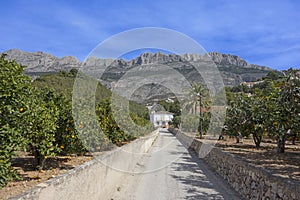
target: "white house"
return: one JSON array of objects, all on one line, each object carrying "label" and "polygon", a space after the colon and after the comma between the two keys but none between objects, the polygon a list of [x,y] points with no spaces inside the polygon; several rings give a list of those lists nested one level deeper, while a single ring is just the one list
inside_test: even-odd
[{"label": "white house", "polygon": [[170,103],[174,103],[174,100],[169,98],[165,100],[165,102]]},{"label": "white house", "polygon": [[163,127],[168,127],[169,124],[168,124],[171,120],[172,122],[173,117],[173,113],[172,113],[165,111],[160,111],[156,112],[154,111],[152,112],[151,112],[150,116],[150,120],[154,125],[156,127],[160,126]]},{"label": "white house", "polygon": [[264,81],[257,81],[255,82],[243,82],[239,84],[241,85],[245,85],[250,88],[251,88],[255,85],[259,83],[262,83]]}]

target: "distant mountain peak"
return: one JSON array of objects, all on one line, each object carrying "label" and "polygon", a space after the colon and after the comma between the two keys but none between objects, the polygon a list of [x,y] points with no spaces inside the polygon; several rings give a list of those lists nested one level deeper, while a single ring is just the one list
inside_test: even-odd
[{"label": "distant mountain peak", "polygon": [[215,62],[218,65],[233,65],[238,67],[247,68],[252,68],[264,70],[273,70],[265,66],[262,66],[254,64],[250,64],[238,56],[230,54],[224,54],[217,52],[210,52],[205,54],[187,53],[182,55],[172,54],[165,54],[161,52],[152,53],[150,52],[146,52],[148,53],[144,53],[137,57],[129,61],[128,60],[129,65],[133,65],[133,66],[137,65],[154,64],[162,63],[175,62],[195,62],[206,59],[206,60]]},{"label": "distant mountain peak", "polygon": [[273,70],[270,68],[265,66],[261,66],[256,64],[250,64],[238,56],[236,55],[228,54],[224,54],[217,52],[212,52],[208,53],[213,61],[217,64],[223,65],[230,64],[228,65],[233,65],[244,68],[251,68],[263,70]]},{"label": "distant mountain peak", "polygon": [[24,71],[31,72],[40,72],[57,71],[66,69],[77,68],[81,65],[80,61],[75,57],[71,56],[66,56],[62,58],[58,58],[50,54],[42,52],[43,51],[32,52],[28,52],[17,49],[13,49],[3,52],[3,53],[7,54],[7,59],[11,60],[15,60],[19,63],[25,66],[27,66]]},{"label": "distant mountain peak", "polygon": [[105,67],[111,68],[106,73],[118,74],[119,77],[130,69],[136,66],[145,65],[151,65],[154,67],[160,64],[168,64],[171,66],[176,66],[176,68],[188,71],[187,65],[182,63],[190,62],[193,63],[205,60],[206,61],[212,61],[215,63],[222,75],[225,85],[235,85],[245,81],[253,81],[267,74],[271,69],[267,67],[254,64],[250,64],[241,58],[235,55],[218,53],[219,52],[212,52],[204,54],[187,53],[182,55],[171,54],[167,54],[160,52],[153,53],[149,52],[144,53],[134,59],[127,61],[123,59],[113,59],[93,57],[88,58],[84,65],[76,58],[72,56],[67,56],[60,58],[58,58],[50,54],[39,51],[37,52],[28,52],[17,49],[12,49],[2,53],[7,53],[7,59],[14,60],[28,68],[24,68],[26,73],[57,72],[61,70],[65,70],[67,71],[73,68],[85,67],[94,70]]}]

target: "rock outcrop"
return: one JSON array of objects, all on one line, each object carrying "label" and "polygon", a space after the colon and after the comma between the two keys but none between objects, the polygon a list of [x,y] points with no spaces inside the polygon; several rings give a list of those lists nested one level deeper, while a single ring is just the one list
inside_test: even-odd
[{"label": "rock outcrop", "polygon": [[[238,85],[242,82],[248,82],[255,81],[268,73],[271,69],[267,67],[248,63],[244,60],[237,56],[228,54],[223,54],[215,52],[204,54],[195,54],[187,53],[183,55],[165,54],[160,52],[154,53],[144,53],[134,59],[127,61],[123,59],[115,59],[117,60],[94,57],[89,57],[85,63],[81,62],[74,57],[70,56],[59,58],[49,54],[41,52],[35,52],[31,53],[15,49],[14,49],[3,52],[7,54],[7,59],[15,60],[26,67],[24,72],[31,76],[37,76],[43,73],[56,72],[63,70],[69,71],[72,68],[81,68],[88,69],[89,73],[94,75],[94,74],[106,72],[99,78],[110,89],[125,74],[130,71],[142,71],[146,68],[154,73],[160,73],[159,71],[162,65],[167,66],[176,70],[190,81],[203,82],[202,78],[194,67],[196,65],[200,65],[205,67],[206,63],[210,63],[217,67],[223,79],[224,84],[228,86]],[[150,94],[145,94],[147,97],[160,98],[169,94],[160,94],[165,90],[161,90],[154,86],[149,85]],[[171,74],[165,73],[169,80],[172,79]],[[136,94],[138,100],[140,98],[139,94]],[[155,95],[152,91],[155,91]]]},{"label": "rock outcrop", "polygon": [[71,56],[67,56],[62,58],[58,58],[50,54],[49,54],[42,52],[27,52],[16,49],[12,49],[5,52],[3,53],[7,54],[7,59],[11,60],[15,60],[19,63],[25,66],[26,66],[25,71],[28,72],[52,72],[52,71],[56,72],[60,70],[68,70],[74,68],[79,68],[81,64],[81,62],[76,58]]}]

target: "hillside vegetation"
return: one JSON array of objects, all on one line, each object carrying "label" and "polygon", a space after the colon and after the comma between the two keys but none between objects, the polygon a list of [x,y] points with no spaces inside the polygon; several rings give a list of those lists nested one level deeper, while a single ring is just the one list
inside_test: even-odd
[{"label": "hillside vegetation", "polygon": [[[129,114],[134,123],[127,127],[126,132],[122,126],[118,123],[116,123],[110,100],[111,92],[99,83],[96,94],[96,98],[95,113],[80,113],[84,116],[84,121],[77,121],[73,118],[72,111],[72,92],[77,70],[73,69],[68,72],[64,71],[54,74],[43,75],[33,82],[24,73],[24,67],[13,61],[5,59],[5,55],[0,56],[0,132],[0,188],[5,185],[10,181],[18,178],[18,175],[11,165],[15,152],[21,150],[29,153],[35,157],[36,163],[36,169],[43,169],[45,161],[48,157],[59,155],[81,154],[90,151],[100,151],[109,148],[114,144],[119,146],[140,136],[148,133],[154,129],[149,120],[148,112],[147,108],[134,102],[130,102],[130,110]],[[121,118],[120,121],[128,121],[128,118]],[[122,117],[123,110],[118,111]],[[97,127],[97,129],[91,129],[90,126]],[[102,130],[93,132],[89,130]]]}]

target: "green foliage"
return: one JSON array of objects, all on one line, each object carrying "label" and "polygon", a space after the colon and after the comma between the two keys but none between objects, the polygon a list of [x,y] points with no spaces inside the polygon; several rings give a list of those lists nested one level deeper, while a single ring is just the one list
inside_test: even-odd
[{"label": "green foliage", "polygon": [[[96,101],[96,113],[92,113],[92,105],[88,105],[90,102],[82,101],[74,114],[80,114],[83,121],[74,122],[72,116],[72,107],[70,98],[72,95],[73,86],[75,78],[84,79],[84,76],[76,76],[79,70],[73,69],[69,72],[62,71],[57,74],[51,74],[39,77],[34,83],[35,86],[40,89],[47,87],[53,89],[56,93],[60,93],[60,96],[56,100],[59,112],[59,119],[57,123],[58,126],[56,136],[56,143],[59,147],[63,147],[61,153],[66,154],[74,152],[80,153],[85,150],[94,151],[102,146],[101,148],[105,148],[108,143],[107,136],[114,143],[120,144],[123,142],[133,139],[121,132],[113,118],[113,114],[111,111],[111,104],[108,103],[112,92],[99,83],[97,86],[95,97]],[[149,126],[149,112],[146,107],[135,102],[129,101],[130,116],[135,123],[140,126]],[[77,132],[75,127],[79,128],[79,133]],[[132,133],[129,135],[141,135]],[[95,119],[99,119],[96,122]],[[135,130],[131,130],[133,133]]]},{"label": "green foliage", "polygon": [[235,86],[231,88],[231,92],[238,93],[236,92],[241,92],[250,93],[251,91],[251,89],[247,86],[243,84],[242,84]]},{"label": "green foliage", "polygon": [[229,103],[229,108],[227,109],[226,120],[225,125],[226,123],[227,129],[227,134],[231,136],[237,137],[241,134],[243,134],[243,136],[249,136],[248,127],[244,127],[247,117],[247,110],[249,110],[249,105],[247,101],[247,97],[241,93],[237,93],[236,95],[235,93],[234,99],[230,102]]},{"label": "green foliage", "polygon": [[278,80],[282,78],[283,78],[283,74],[281,72],[275,71],[270,71],[264,78],[263,76],[263,80],[271,80],[273,81]]},{"label": "green foliage", "polygon": [[[125,108],[119,108],[115,106],[114,109],[114,113],[112,110],[112,106],[109,100],[107,99],[99,102],[96,108],[96,114],[98,118],[101,129],[107,138],[112,142],[117,145],[122,145],[122,143],[130,141],[140,136],[150,132],[153,130],[153,126],[148,119],[141,117],[135,112],[129,112],[129,116],[125,111]],[[117,117],[117,122],[115,121]]]},{"label": "green foliage", "polygon": [[35,157],[38,167],[43,168],[43,162],[46,156],[52,156],[56,155],[57,150],[57,146],[55,144],[55,134],[57,126],[55,122],[56,122],[58,115],[58,111],[53,100],[50,95],[46,92],[36,92],[29,97],[30,101],[28,105],[28,108],[24,114],[26,117],[26,121],[25,123],[26,127],[23,131],[24,136],[22,137],[26,138],[27,142],[29,146],[29,150]]},{"label": "green foliage", "polygon": [[169,125],[171,125],[177,128],[179,128],[181,121],[181,107],[180,103],[177,99],[173,101],[175,102],[168,102],[164,100],[161,101],[160,100],[159,105],[163,106],[163,107],[165,110],[174,114],[173,116],[173,120],[169,122]]},{"label": "green foliage", "polygon": [[221,71],[229,72],[237,74],[241,74],[254,73],[266,73],[269,71],[263,70],[252,68],[244,68],[232,65],[228,65],[227,63],[224,63],[225,66],[221,66],[217,68]]},{"label": "green foliage", "polygon": [[[33,85],[39,89],[46,88],[50,88],[57,92],[62,93],[64,93],[67,97],[71,99],[72,95],[74,82],[76,78],[78,71],[77,69],[71,69],[70,72],[62,71],[58,73],[54,74],[49,74],[43,75],[36,79],[33,83]],[[97,101],[108,98],[111,96],[111,91],[109,90],[99,83],[97,87],[95,97]]]},{"label": "green foliage", "polygon": [[[75,153],[78,154],[82,153],[86,151],[78,137],[78,131],[76,130],[74,120],[72,114],[72,103],[70,99],[66,97],[65,93],[60,93],[56,92],[52,89],[46,88],[42,88],[39,92],[42,99],[45,102],[49,105],[49,107],[56,110],[56,117],[53,116],[53,123],[55,124],[56,128],[54,132],[54,137],[52,137],[53,143],[53,151],[60,154],[67,155]],[[51,113],[54,114],[53,110]]]},{"label": "green foliage", "polygon": [[12,169],[11,165],[11,161],[12,157],[14,154],[14,150],[19,146],[22,139],[18,140],[15,133],[16,129],[12,128],[7,124],[7,125],[1,127],[0,132],[0,145],[1,143],[0,150],[0,189],[7,184],[7,182],[14,180],[19,178],[19,177],[14,169]]},{"label": "green foliage", "polygon": [[149,111],[147,107],[132,101],[129,101],[129,109],[130,113],[134,113],[137,116],[141,118],[143,118],[148,121],[149,121],[150,117],[149,115]]},{"label": "green foliage", "polygon": [[[211,112],[204,112],[202,118],[203,122],[202,120],[202,129],[204,130],[202,130],[204,134],[206,134],[209,128],[211,116]],[[198,131],[200,131],[199,128],[198,126]]]},{"label": "green foliage", "polygon": [[197,132],[198,130],[200,118],[198,115],[188,114],[190,115],[186,115],[183,117],[181,117],[181,130],[185,132]]},{"label": "green foliage", "polygon": [[271,86],[273,82],[267,79],[262,82],[258,83],[253,86],[252,90],[250,90],[251,92],[257,90],[257,89],[266,91],[267,90],[271,91],[272,90]]},{"label": "green foliage", "polygon": [[120,146],[122,143],[133,139],[130,135],[126,134],[117,124],[115,121],[109,100],[104,100],[100,102],[99,103],[96,108],[96,114],[97,114],[101,129],[103,132],[108,138],[111,141],[115,144]]},{"label": "green foliage", "polygon": [[[96,114],[94,111],[94,106],[92,102],[84,100],[80,100],[79,102],[73,110],[74,119],[76,119],[75,124],[75,126],[78,132],[78,137],[83,145],[87,151],[98,151],[101,149],[105,148],[109,141],[108,140],[103,132],[100,128],[101,126],[97,114],[98,114],[96,105]],[[103,113],[104,116],[108,115],[108,113]]]},{"label": "green foliage", "polygon": [[[188,113],[187,117],[182,118],[183,122],[183,123],[187,124],[183,126],[186,130],[186,128],[198,127],[199,135],[200,133],[200,138],[202,138],[202,134],[206,132],[208,130],[210,118],[211,116],[209,112],[211,101],[209,94],[209,92],[205,87],[198,83],[194,82],[193,84],[192,82],[192,86],[188,91],[188,96],[183,106],[184,108],[183,112],[187,112]],[[199,108],[200,112],[198,117],[197,115],[199,114],[196,114],[197,107],[198,101],[199,103]],[[196,125],[196,121],[194,121],[198,118],[198,125]],[[201,130],[201,124],[202,126],[202,133]],[[202,115],[202,118],[199,116]],[[190,120],[192,121],[187,121]]]},{"label": "green foliage", "polygon": [[171,125],[175,127],[175,128],[179,128],[180,126],[181,120],[181,116],[174,116],[173,120],[170,122],[169,121],[169,125]]},{"label": "green foliage", "polygon": [[111,92],[99,83],[96,90],[96,112],[92,113],[94,110],[91,101],[84,101],[74,110],[76,114],[81,116],[82,121],[74,121],[71,97],[75,78],[78,72],[76,69],[66,72],[62,71],[57,74],[50,74],[44,75],[39,78],[32,84],[30,78],[24,75],[22,66],[13,61],[6,61],[4,54],[0,58],[0,116],[0,188],[9,181],[18,178],[17,173],[11,168],[11,160],[16,150],[27,149],[35,157],[37,167],[43,168],[45,159],[49,156],[54,156],[58,153],[66,155],[73,153],[82,153],[86,151],[98,151],[104,148],[109,144],[109,140],[118,145],[125,143],[149,132],[153,130],[153,127],[149,120],[149,114],[147,108],[134,102],[130,102],[130,109],[129,116],[123,116],[123,110],[119,108],[119,114],[124,117],[121,119],[126,122],[130,117],[135,126],[130,125],[128,128],[129,132],[124,131],[124,129],[121,125],[116,123],[109,99]]},{"label": "green foliage", "polygon": [[227,135],[233,136],[237,138],[237,143],[239,140],[239,136],[248,137],[252,134],[254,142],[257,148],[259,148],[263,136],[265,132],[265,118],[267,107],[266,101],[263,101],[264,98],[261,91],[256,91],[251,97],[243,93],[236,93],[235,98],[231,101],[227,110],[226,122],[227,128]]},{"label": "green foliage", "polygon": [[265,126],[267,107],[266,100],[265,102],[264,97],[262,92],[258,91],[251,97],[247,97],[250,99],[249,100],[250,113],[248,113],[248,117],[246,119],[245,127],[248,132],[249,136],[252,132],[254,142],[257,148],[259,148],[262,140],[262,138],[265,132]]},{"label": "green foliage", "polygon": [[[197,132],[201,131],[199,129],[200,116],[198,115],[189,114],[181,118],[181,128],[183,131],[190,132]],[[210,122],[211,114],[210,112],[204,112],[202,118],[202,130],[204,135],[207,131],[209,127]]]},{"label": "green foliage", "polygon": [[78,70],[79,69],[72,68],[69,73],[71,75],[69,76],[76,77],[77,76]]},{"label": "green foliage", "polygon": [[252,90],[252,94],[248,96],[241,92],[235,94],[235,98],[231,100],[230,106],[227,111],[227,115],[226,124],[228,128],[227,133],[235,136],[240,133],[247,136],[247,135],[252,134],[256,145],[258,148],[263,136],[267,135],[276,139],[277,141],[277,148],[279,153],[283,153],[285,148],[285,140],[290,136],[297,137],[300,131],[300,127],[299,123],[300,119],[300,80],[297,70],[289,69],[287,72],[288,75],[284,77],[274,74],[268,74],[267,78],[264,78],[264,81],[256,85]]},{"label": "green foliage", "polygon": [[135,124],[136,125],[142,127],[146,127],[150,125],[151,124],[149,120],[150,119],[145,119],[145,118],[138,115],[138,114],[134,112],[130,112],[130,116],[131,118]]},{"label": "green foliage", "polygon": [[30,78],[23,74],[23,66],[21,66],[14,61],[9,61],[5,60],[5,55],[1,55],[0,60],[0,112],[1,116],[0,121],[0,188],[6,184],[9,181],[17,177],[16,173],[11,167],[11,159],[14,154],[14,151],[25,145],[26,141],[23,137],[23,130],[26,126],[24,125],[27,120],[23,113],[27,110],[28,101],[28,97],[31,93]]},{"label": "green foliage", "polygon": [[177,99],[175,100],[173,101],[175,102],[167,102],[164,100],[160,101],[159,104],[165,108],[165,110],[174,114],[174,116],[180,116],[181,114],[181,108],[180,103]]},{"label": "green foliage", "polygon": [[278,100],[279,108],[279,117],[278,128],[282,130],[276,136],[278,144],[278,152],[283,154],[285,147],[284,148],[286,138],[291,134],[299,134],[300,130],[300,123],[299,125],[300,117],[300,80],[296,70],[290,69],[289,68],[287,77],[283,81],[283,83],[280,87],[280,91]]}]

